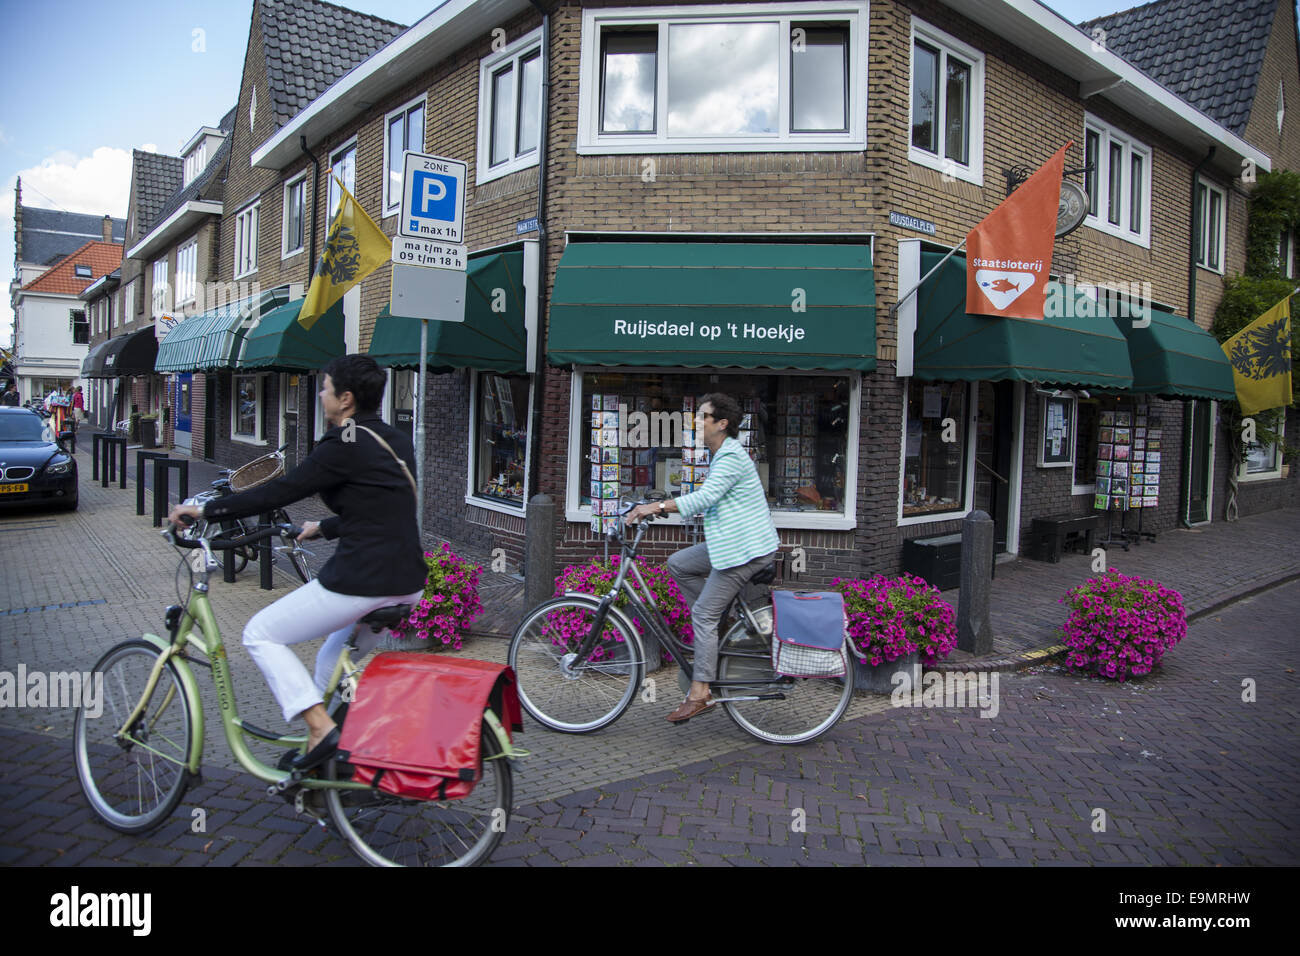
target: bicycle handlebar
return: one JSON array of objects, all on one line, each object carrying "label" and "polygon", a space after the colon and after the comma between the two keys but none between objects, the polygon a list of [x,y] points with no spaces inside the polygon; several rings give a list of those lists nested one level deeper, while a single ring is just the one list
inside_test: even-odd
[{"label": "bicycle handlebar", "polygon": [[206,538],[186,538],[169,528],[161,533],[174,546],[193,549],[202,547],[206,539],[210,551],[229,550],[255,544],[277,535],[295,538],[302,533],[303,528],[290,524],[273,524],[246,535],[230,537],[222,535],[213,536]]}]

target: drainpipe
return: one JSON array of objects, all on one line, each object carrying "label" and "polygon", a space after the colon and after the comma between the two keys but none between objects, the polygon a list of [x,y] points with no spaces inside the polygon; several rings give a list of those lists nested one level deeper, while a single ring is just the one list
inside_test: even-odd
[{"label": "drainpipe", "polygon": [[300,146],[302,153],[309,157],[313,164],[313,182],[311,212],[311,223],[309,257],[309,271],[308,282],[310,282],[311,274],[315,267],[316,259],[316,230],[318,191],[318,185],[320,161],[307,147],[305,135],[300,135]]},{"label": "drainpipe", "polygon": [[[1191,207],[1193,215],[1189,246],[1188,303],[1188,317],[1195,325],[1196,293],[1196,249],[1201,227],[1201,222],[1197,204],[1197,191],[1199,175],[1208,165],[1215,155],[1217,147],[1211,144],[1207,153],[1194,170],[1191,179]],[[1183,479],[1185,486],[1189,487],[1191,478],[1190,463],[1187,451],[1194,438],[1194,417],[1187,430],[1187,442],[1184,448],[1183,461]],[[1184,527],[1191,528],[1187,512],[1183,510],[1179,520]],[[1227,212],[1226,207],[1222,213],[1226,216]]]},{"label": "drainpipe", "polygon": [[[320,161],[308,148],[305,135],[300,135],[300,146],[302,153],[310,158],[313,165],[310,239],[309,244],[309,272],[307,280],[309,286],[315,267],[316,261],[316,232],[318,193],[318,185]],[[300,407],[306,406],[306,447],[308,455],[315,447],[315,403],[310,393],[304,402],[300,402]],[[307,381],[313,381],[313,377]]]},{"label": "drainpipe", "polygon": [[542,72],[541,109],[538,150],[538,196],[537,200],[539,284],[537,291],[538,313],[534,358],[534,398],[529,429],[529,439],[532,443],[528,481],[529,495],[539,494],[540,465],[542,457],[540,445],[542,415],[541,410],[544,403],[544,391],[546,308],[545,284],[547,275],[547,232],[545,214],[548,156],[547,152],[549,125],[550,58],[549,51],[550,17],[538,0],[529,1],[542,17],[541,68]]}]

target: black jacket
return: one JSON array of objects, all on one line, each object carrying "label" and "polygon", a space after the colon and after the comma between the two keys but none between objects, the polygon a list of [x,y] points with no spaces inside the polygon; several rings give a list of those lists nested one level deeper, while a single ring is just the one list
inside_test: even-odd
[{"label": "black jacket", "polygon": [[[341,539],[337,549],[317,577],[323,587],[336,593],[364,596],[402,595],[423,589],[427,572],[417,526],[414,491],[394,457],[360,427],[348,431],[338,426],[328,429],[311,454],[287,475],[247,491],[207,502],[203,516],[210,520],[260,515],[319,493],[335,515],[321,522],[321,532],[327,539]],[[415,461],[411,439],[372,415],[355,419],[378,434],[402,457],[414,477]]]}]

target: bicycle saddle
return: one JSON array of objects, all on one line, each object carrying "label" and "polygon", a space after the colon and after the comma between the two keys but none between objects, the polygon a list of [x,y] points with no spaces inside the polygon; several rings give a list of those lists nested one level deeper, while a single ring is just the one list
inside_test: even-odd
[{"label": "bicycle saddle", "polygon": [[771,583],[775,580],[777,568],[774,562],[767,567],[757,573],[750,579],[750,583],[759,585]]},{"label": "bicycle saddle", "polygon": [[366,615],[360,619],[359,623],[369,625],[372,631],[376,633],[383,629],[393,627],[410,615],[411,605],[407,604],[399,604],[380,608]]}]

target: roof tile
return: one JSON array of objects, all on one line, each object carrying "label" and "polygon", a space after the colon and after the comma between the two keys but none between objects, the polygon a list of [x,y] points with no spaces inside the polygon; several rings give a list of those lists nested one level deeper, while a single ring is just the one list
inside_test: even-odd
[{"label": "roof tile", "polygon": [[[40,276],[22,287],[22,292],[61,294],[74,295],[82,291],[94,281],[120,267],[123,255],[123,245],[119,243],[107,243],[100,241],[91,241],[84,244]],[[89,265],[92,274],[89,278],[77,277],[74,272],[77,265]]]},{"label": "roof tile", "polygon": [[1079,24],[1090,35],[1095,27],[1103,29],[1106,48],[1134,65],[1162,85],[1239,136],[1243,134],[1249,118],[1278,0],[1157,0],[1151,3]]}]

